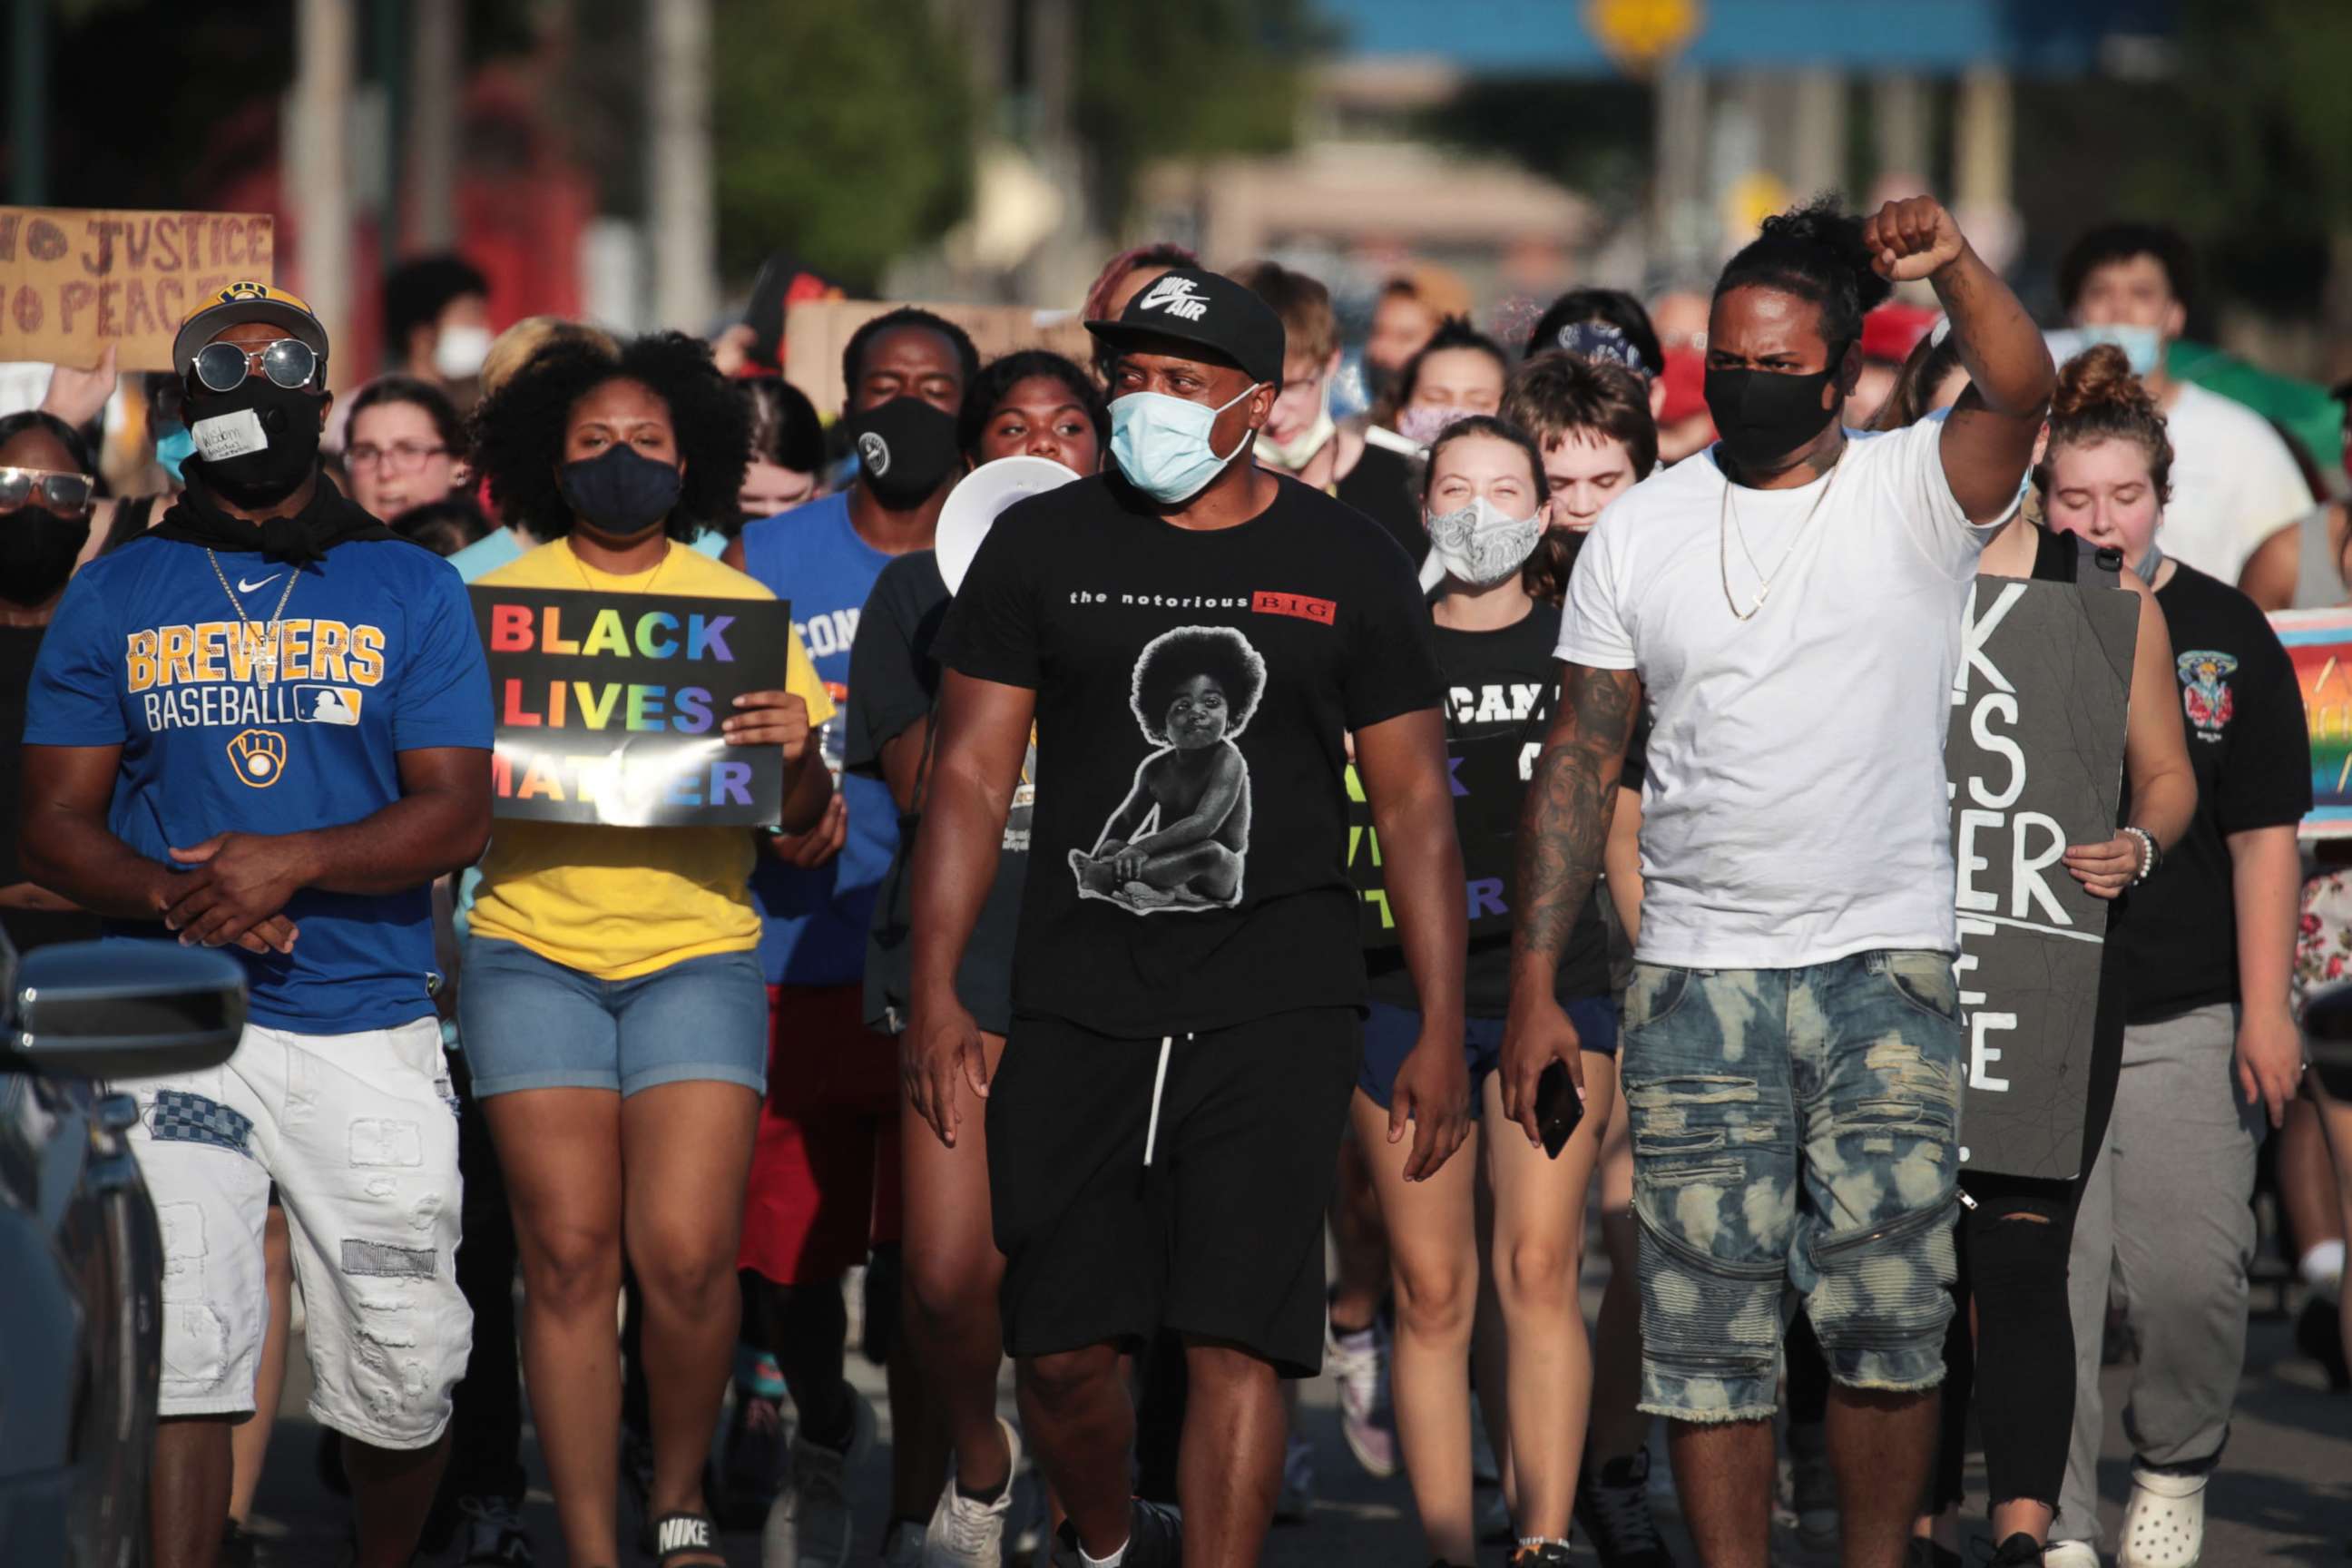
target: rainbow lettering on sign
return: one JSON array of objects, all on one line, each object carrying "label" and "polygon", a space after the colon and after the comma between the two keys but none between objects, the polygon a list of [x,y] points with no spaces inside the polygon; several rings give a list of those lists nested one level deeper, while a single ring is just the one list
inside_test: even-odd
[{"label": "rainbow lettering on sign", "polygon": [[[629,614],[610,606],[596,612],[583,634],[574,638],[562,627],[562,606],[508,604],[492,607],[488,647],[492,653],[532,653],[587,658],[602,656],[732,664],[736,658],[726,639],[735,616],[649,610]],[[719,721],[707,686],[507,678],[498,692],[498,719],[501,726],[591,731],[707,733]]]},{"label": "rainbow lettering on sign", "polygon": [[2315,805],[2298,830],[2304,839],[2352,837],[2352,608],[2284,612],[2270,617],[2294,668],[2305,709]]}]

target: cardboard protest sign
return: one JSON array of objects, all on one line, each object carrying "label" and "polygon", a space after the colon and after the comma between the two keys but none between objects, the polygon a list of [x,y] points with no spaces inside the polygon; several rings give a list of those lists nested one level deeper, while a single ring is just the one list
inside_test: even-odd
[{"label": "cardboard protest sign", "polygon": [[[785,378],[808,395],[820,412],[829,416],[845,405],[847,398],[841,368],[843,353],[857,327],[898,306],[876,300],[803,300],[790,305],[785,322]],[[922,307],[961,327],[971,337],[983,363],[1020,349],[1043,348],[1060,353],[1084,365],[1092,358],[1093,342],[1074,311],[1045,311],[1019,306],[929,304]]]},{"label": "cardboard protest sign", "polygon": [[[1507,932],[1513,924],[1510,906],[1517,821],[1528,772],[1542,742],[1540,726],[1526,735],[1515,733],[1453,741],[1448,749],[1465,877],[1469,934],[1473,937]],[[1349,800],[1348,868],[1360,897],[1361,934],[1367,947],[1395,946],[1401,940],[1386,889],[1384,867],[1371,810],[1353,766],[1345,773]]]},{"label": "cardboard protest sign", "polygon": [[2276,613],[2270,618],[2294,668],[2305,709],[2311,760],[2314,808],[2300,825],[2299,837],[2306,840],[2352,837],[2352,607]]},{"label": "cardboard protest sign", "polygon": [[2121,588],[1979,576],[1969,608],[1946,747],[1961,952],[1956,963],[1967,1043],[1960,1158],[1969,1171],[2051,1179],[2072,1178],[2079,1166],[2108,905],[2082,888],[2060,860],[2069,845],[2104,842],[2115,837],[2138,611],[2137,596]]},{"label": "cardboard protest sign", "polygon": [[719,731],[738,696],[784,685],[792,629],[788,603],[475,584],[471,589],[477,624],[488,661],[496,721],[492,807],[496,817],[622,826],[775,826],[782,816],[782,758],[774,748],[731,748]]},{"label": "cardboard protest sign", "polygon": [[182,320],[208,296],[236,280],[274,283],[274,221],[269,215],[0,207],[0,360],[39,361],[86,368],[97,365],[107,345],[116,346],[120,371],[170,370],[172,340]]}]

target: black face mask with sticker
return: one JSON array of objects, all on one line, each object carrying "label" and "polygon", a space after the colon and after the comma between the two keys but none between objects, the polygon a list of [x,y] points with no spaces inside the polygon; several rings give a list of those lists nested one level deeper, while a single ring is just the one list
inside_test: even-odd
[{"label": "black face mask with sticker", "polygon": [[283,501],[317,470],[321,436],[319,397],[310,392],[281,387],[257,374],[226,394],[193,385],[184,396],[185,419],[199,455],[183,465],[222,498],[243,510],[262,510]]}]

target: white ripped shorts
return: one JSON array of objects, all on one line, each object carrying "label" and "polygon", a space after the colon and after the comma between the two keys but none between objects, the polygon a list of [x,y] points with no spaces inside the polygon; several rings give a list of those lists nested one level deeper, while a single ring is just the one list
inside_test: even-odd
[{"label": "white ripped shorts", "polygon": [[306,1309],[311,1416],[323,1426],[388,1450],[425,1448],[441,1436],[471,1347],[471,1313],[455,1281],[460,1201],[456,1107],[438,1022],[430,1016],[392,1029],[320,1037],[249,1025],[230,1061],[207,1071],[118,1082],[138,1100],[142,1118],[130,1135],[160,1222],[164,1258],[162,1416],[250,1414],[268,1316],[263,1237],[272,1182],[288,1224],[295,1278]]}]

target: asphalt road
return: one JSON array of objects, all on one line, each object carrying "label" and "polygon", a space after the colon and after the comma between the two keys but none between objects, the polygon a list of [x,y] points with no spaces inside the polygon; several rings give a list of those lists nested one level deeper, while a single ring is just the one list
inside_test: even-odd
[{"label": "asphalt road", "polygon": [[[2316,1367],[2294,1354],[2286,1321],[2259,1318],[2253,1325],[2228,1460],[2210,1490],[2207,1568],[2239,1568],[2242,1564],[2346,1564],[2352,1562],[2352,1397],[2329,1394]],[[1271,1568],[1418,1568],[1428,1563],[1402,1478],[1382,1482],[1359,1470],[1339,1437],[1331,1384],[1320,1379],[1303,1389],[1302,1415],[1317,1456],[1318,1498],[1307,1523],[1276,1529],[1263,1560]],[[254,1521],[269,1563],[307,1565],[340,1562],[344,1506],[314,1479],[316,1429],[302,1412],[308,1384],[298,1342],[295,1363]],[[2108,1431],[2100,1474],[2110,1546],[2129,1482],[2120,1414],[2128,1367],[2108,1372]],[[886,1501],[887,1457],[878,1450],[858,1479],[865,1552],[877,1552]],[[563,1562],[536,1449],[530,1455],[534,1487],[526,1510],[546,1565]],[[1785,1531],[1775,1554],[1780,1568],[1833,1568],[1835,1552],[1808,1552]],[[1657,1510],[1686,1568],[1696,1562],[1681,1535],[1667,1479],[1659,1467]],[[756,1534],[728,1537],[729,1561],[741,1568],[758,1568],[760,1553]],[[881,1374],[853,1355],[853,1377],[881,1410]],[[1982,1466],[1971,1463],[1971,1495],[1981,1498]],[[1481,1560],[1499,1564],[1506,1553],[1496,1547]],[[1595,1561],[1580,1547],[1579,1563]]]}]

